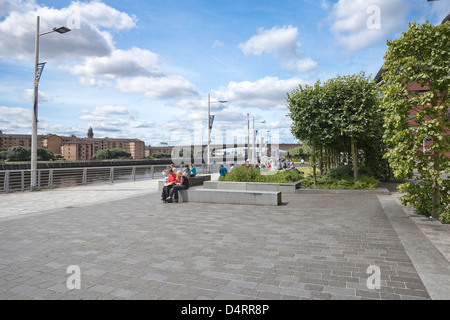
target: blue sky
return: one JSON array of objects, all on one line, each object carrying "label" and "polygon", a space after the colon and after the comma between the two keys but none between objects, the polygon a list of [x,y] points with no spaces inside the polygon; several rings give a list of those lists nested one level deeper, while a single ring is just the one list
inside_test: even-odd
[{"label": "blue sky", "polygon": [[411,21],[439,24],[450,10],[450,1],[402,0],[283,0],[241,0],[103,1],[0,0],[0,130],[4,133],[31,134],[31,120],[35,29],[37,14],[41,20],[41,33],[64,24],[73,30],[63,35],[55,33],[40,37],[40,62],[47,62],[39,86],[39,134],[48,134],[86,136],[88,128],[92,126],[96,137],[138,138],[154,146],[161,142],[176,143],[179,137],[194,137],[194,128],[201,131],[202,140],[206,144],[207,99],[210,93],[212,101],[227,100],[225,104],[211,103],[211,111],[215,116],[212,142],[220,140],[222,134],[247,132],[247,113],[257,130],[277,132],[280,142],[296,142],[290,133],[290,121],[287,115],[286,94],[301,84],[311,84],[319,79],[324,81],[335,76],[363,72],[375,76],[382,64],[387,39],[398,38]]}]

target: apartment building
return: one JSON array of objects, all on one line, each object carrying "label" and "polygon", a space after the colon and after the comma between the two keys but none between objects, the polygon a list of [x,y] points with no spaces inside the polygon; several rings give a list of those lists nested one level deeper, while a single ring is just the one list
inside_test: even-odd
[{"label": "apartment building", "polygon": [[[95,154],[98,150],[113,149],[118,149],[130,152],[133,159],[141,159],[145,158],[145,145],[144,141],[137,139],[98,138],[93,138],[93,129],[89,127],[88,138],[80,138],[73,136],[60,136],[53,134],[38,136],[38,147],[44,147],[56,154],[61,154],[66,160],[90,160],[94,158]],[[0,131],[0,147],[6,147],[21,146],[31,148],[31,135],[15,134],[5,134]]]}]

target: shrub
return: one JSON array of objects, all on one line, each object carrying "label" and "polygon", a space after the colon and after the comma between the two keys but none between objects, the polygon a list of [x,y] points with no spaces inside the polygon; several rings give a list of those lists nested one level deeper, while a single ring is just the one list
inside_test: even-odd
[{"label": "shrub", "polygon": [[304,176],[300,172],[296,171],[289,170],[279,171],[275,174],[262,174],[259,169],[253,168],[248,169],[244,166],[237,166],[234,170],[230,172],[224,178],[218,179],[221,181],[249,182],[255,182],[278,183],[291,183],[295,181],[301,180]]},{"label": "shrub", "polygon": [[[379,182],[377,179],[363,175],[361,175],[356,183],[354,182],[353,177],[346,177],[339,179],[335,179],[327,175],[317,178],[317,189],[360,189],[373,190],[378,186]],[[310,176],[303,180],[301,184],[301,188],[315,188],[314,185],[313,177]]]}]

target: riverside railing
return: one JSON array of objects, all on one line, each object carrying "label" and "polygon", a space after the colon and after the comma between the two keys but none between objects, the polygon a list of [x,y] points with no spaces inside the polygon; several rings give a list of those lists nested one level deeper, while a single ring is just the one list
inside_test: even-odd
[{"label": "riverside railing", "polygon": [[[164,177],[163,171],[168,169],[169,165],[140,165],[136,166],[91,167],[65,168],[52,168],[38,169],[37,174],[37,189],[51,189],[61,187],[78,186],[92,184],[110,183],[151,179],[159,179]],[[23,170],[0,170],[0,193],[20,192],[29,191],[31,187],[31,170],[25,169]],[[203,165],[196,166],[199,173],[205,172],[206,167]]]}]

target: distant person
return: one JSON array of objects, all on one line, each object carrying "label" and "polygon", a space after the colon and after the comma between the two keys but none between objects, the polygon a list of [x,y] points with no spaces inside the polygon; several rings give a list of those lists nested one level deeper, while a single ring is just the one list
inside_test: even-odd
[{"label": "distant person", "polygon": [[190,167],[190,171],[191,177],[195,177],[196,175],[196,169],[193,163],[192,165],[191,163]]},{"label": "distant person", "polygon": [[187,164],[186,163],[182,171],[182,175],[188,178],[190,178],[191,175],[189,165]]},{"label": "distant person", "polygon": [[230,166],[230,172],[232,172],[233,171],[235,167],[234,168],[234,163],[231,163]]},{"label": "distant person", "polygon": [[173,171],[173,169],[169,169],[168,174],[168,178],[166,183],[162,190],[161,199],[164,203],[170,202],[169,195],[170,189],[174,187],[174,185],[178,182],[176,174]]},{"label": "distant person", "polygon": [[178,183],[173,186],[170,190],[169,192],[169,196],[167,199],[169,203],[174,202],[178,203],[179,199],[179,190],[187,190],[189,187],[189,178],[186,176],[180,171],[178,171],[176,177],[177,175],[177,179]]},{"label": "distant person", "polygon": [[301,164],[304,164],[305,162],[303,158],[301,160]]},{"label": "distant person", "polygon": [[246,164],[245,164],[247,168],[247,169],[251,169],[251,166],[250,161],[251,160],[247,159]]},{"label": "distant person", "polygon": [[278,160],[277,166],[277,170],[282,170],[283,168],[283,166],[281,162],[279,161]]},{"label": "distant person", "polygon": [[221,177],[225,177],[227,173],[228,172],[226,168],[221,164],[219,167],[220,178]]}]

